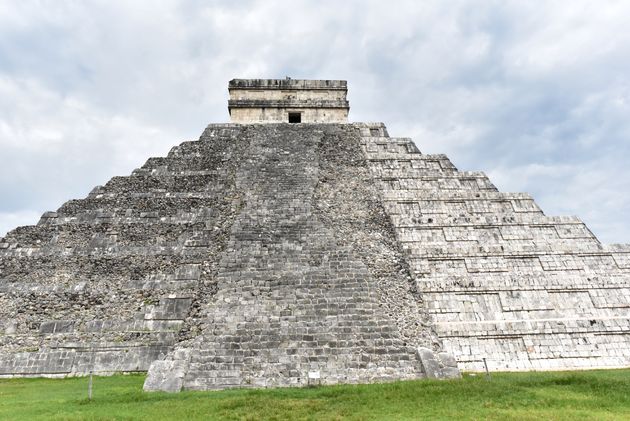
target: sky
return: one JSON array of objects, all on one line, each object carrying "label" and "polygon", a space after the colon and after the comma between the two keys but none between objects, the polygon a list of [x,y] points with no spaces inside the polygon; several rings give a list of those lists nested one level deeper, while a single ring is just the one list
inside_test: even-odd
[{"label": "sky", "polygon": [[17,226],[35,224],[43,212],[56,209],[69,199],[81,198],[116,175],[128,175],[152,156],[162,156],[180,142],[197,139],[207,124],[227,122],[227,82],[233,78],[347,79],[351,121],[384,121],[391,136],[411,137],[423,153],[446,153],[459,170],[484,171],[502,192],[529,192],[548,215],[578,215],[604,243],[630,243],[630,30],[627,24],[630,11],[629,1],[407,1],[301,0],[227,1],[61,1],[0,0],[0,237]]}]

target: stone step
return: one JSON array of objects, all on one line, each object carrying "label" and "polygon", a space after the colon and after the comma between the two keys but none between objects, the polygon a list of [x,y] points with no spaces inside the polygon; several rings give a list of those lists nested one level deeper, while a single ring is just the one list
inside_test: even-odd
[{"label": "stone step", "polygon": [[416,278],[417,288],[424,294],[471,293],[494,293],[504,291],[557,291],[615,289],[624,289],[630,287],[630,273],[622,272],[601,275],[576,271],[570,272],[549,271],[545,272],[533,272],[514,274],[494,273],[471,273],[452,275],[433,275],[427,278]]}]

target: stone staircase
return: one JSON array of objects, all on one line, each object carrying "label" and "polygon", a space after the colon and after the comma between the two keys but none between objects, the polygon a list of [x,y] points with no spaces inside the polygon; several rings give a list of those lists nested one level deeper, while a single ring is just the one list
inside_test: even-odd
[{"label": "stone staircase", "polygon": [[[202,335],[189,346],[178,348],[166,360],[154,362],[144,390],[215,389],[242,387],[301,386],[312,384],[354,383],[416,378],[423,375],[416,348],[420,345],[431,346],[429,334],[406,341],[391,314],[387,313],[380,299],[385,280],[364,262],[374,257],[358,249],[351,238],[338,235],[349,227],[366,236],[370,235],[370,226],[362,223],[366,208],[366,196],[355,199],[337,193],[344,186],[329,172],[333,170],[349,175],[353,167],[364,175],[358,181],[376,203],[380,203],[376,192],[370,182],[366,163],[360,149],[358,131],[352,126],[305,126],[267,125],[256,130],[237,176],[237,188],[244,192],[243,206],[232,228],[229,244],[221,259],[218,276],[218,293],[208,305],[208,323]],[[412,299],[408,277],[396,275],[394,281]],[[421,329],[428,330],[421,322],[421,305],[414,317]],[[347,206],[342,215],[330,208],[337,205]]]},{"label": "stone staircase", "polygon": [[45,213],[37,226],[16,228],[0,242],[0,376],[58,376],[137,371],[169,366],[171,370],[158,388],[213,389],[217,388],[378,381],[422,377],[430,366],[430,376],[457,375],[451,359],[441,351],[440,344],[431,327],[375,185],[370,180],[358,129],[351,125],[268,126],[209,125],[198,141],[181,143],[164,158],[152,158],[128,177],[115,177],[83,199],[68,201],[58,211]]}]

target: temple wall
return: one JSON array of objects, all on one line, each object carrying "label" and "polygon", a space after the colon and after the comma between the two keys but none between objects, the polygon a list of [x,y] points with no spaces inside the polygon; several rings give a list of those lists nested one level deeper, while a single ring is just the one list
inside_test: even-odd
[{"label": "temple wall", "polygon": [[299,112],[302,114],[301,123],[340,123],[347,122],[348,118],[348,111],[345,109],[334,109],[312,108],[301,109],[299,108],[264,108],[240,108],[231,110],[231,122],[236,123],[248,124],[255,123],[269,123],[288,122],[288,112]]},{"label": "temple wall", "polygon": [[333,89],[328,90],[326,89],[311,90],[301,89],[272,90],[262,89],[232,89],[230,92],[230,100],[262,100],[266,101],[293,100],[309,102],[314,102],[320,100],[326,100],[330,101],[334,100],[341,101],[345,101],[347,92],[345,90]]},{"label": "temple wall", "polygon": [[240,124],[257,123],[270,123],[289,122],[289,112],[301,114],[301,123],[346,123],[348,119],[349,105],[347,99],[347,82],[337,80],[304,80],[282,79],[236,79],[229,82],[229,96],[228,107],[230,114],[231,122]]}]

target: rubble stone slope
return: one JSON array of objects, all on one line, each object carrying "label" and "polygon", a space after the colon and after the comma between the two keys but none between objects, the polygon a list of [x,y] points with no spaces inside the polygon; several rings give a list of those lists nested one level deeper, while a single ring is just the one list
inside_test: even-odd
[{"label": "rubble stone slope", "polygon": [[234,178],[238,157],[247,144],[232,141],[243,129],[240,125],[209,126],[198,142],[186,142],[174,148],[166,158],[151,159],[129,177],[115,177],[104,186],[95,188],[86,199],[68,201],[56,212],[46,213],[37,226],[17,228],[0,241],[0,375],[64,375],[90,372],[146,371],[152,361],[170,350],[175,343],[197,334],[199,330],[199,301],[216,293],[217,256],[224,250],[242,192],[237,191]]}]

